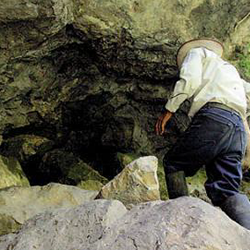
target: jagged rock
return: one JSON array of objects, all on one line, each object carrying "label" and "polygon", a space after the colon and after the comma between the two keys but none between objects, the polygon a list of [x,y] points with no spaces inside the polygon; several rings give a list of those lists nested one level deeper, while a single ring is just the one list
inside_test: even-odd
[{"label": "jagged rock", "polygon": [[150,202],[138,205],[129,211],[118,201],[110,200],[101,200],[91,201],[75,208],[54,210],[54,211],[38,215],[26,222],[18,233],[0,237],[0,249],[25,250],[37,249],[38,250],[67,250],[71,249],[88,250],[150,250],[155,249],[166,250],[170,249],[181,250],[190,250],[194,249],[209,250],[213,249],[220,250],[248,250],[250,242],[250,232],[234,222],[218,209],[213,207],[207,203],[196,198],[183,197],[178,199],[172,200],[166,202],[160,201]]},{"label": "jagged rock", "polygon": [[[167,190],[165,176],[164,168],[161,162],[158,162],[157,175],[158,180],[159,184],[159,188],[160,196],[161,200],[165,200],[168,199],[168,195]],[[138,156],[138,155],[130,153],[124,154],[126,153],[120,153],[120,151],[117,155],[117,157],[122,167],[123,168],[141,156]]]},{"label": "jagged rock", "polygon": [[0,190],[4,188],[10,187],[13,186],[26,186],[26,187],[30,185],[28,180],[19,163],[16,159],[12,158],[8,158],[0,155],[0,177],[1,175],[0,182]]},{"label": "jagged rock", "polygon": [[[219,2],[202,0],[203,1],[195,1],[191,0],[183,1],[159,0],[154,2],[141,0],[133,2],[126,0],[120,0],[114,4],[113,0],[103,1],[99,1],[97,6],[94,2],[87,0],[78,0],[77,4],[79,8],[75,16],[74,27],[86,34],[92,41],[100,63],[107,69],[115,71],[119,74],[124,74],[128,73],[141,76],[148,76],[159,79],[176,75],[175,58],[176,50],[180,42],[199,37],[215,37],[232,46],[236,43],[240,44],[250,40],[246,30],[250,27],[249,13],[250,9],[248,0],[234,1],[224,0]],[[221,25],[217,25],[218,21]],[[229,10],[231,15],[228,15]]]},{"label": "jagged rock", "polygon": [[0,190],[0,235],[5,234],[16,231],[26,220],[30,218],[39,213],[58,208],[74,207],[83,203],[90,200],[94,199],[98,192],[94,191],[88,191],[80,189],[76,187],[64,185],[56,184],[51,184],[41,187],[42,186],[23,187],[13,187],[8,189]]},{"label": "jagged rock", "polygon": [[49,150],[53,147],[53,141],[49,140],[48,138],[36,135],[29,135],[23,134],[25,135],[20,135],[9,138],[3,141],[5,142],[1,145],[1,152],[3,155],[10,156],[14,156],[21,163],[25,163],[26,159],[27,160],[34,155],[39,154],[41,154],[41,152],[45,152]]},{"label": "jagged rock", "polygon": [[[66,183],[72,185],[77,185],[84,181],[92,180],[93,181],[98,181],[99,183],[106,184],[108,180],[87,164],[76,156],[71,152],[68,152],[64,150],[56,149],[48,152],[44,154],[39,165],[37,167],[37,171],[41,175],[37,178],[41,178],[41,184],[44,184],[49,182],[53,182]],[[33,175],[33,179],[35,178]],[[36,181],[39,182],[39,180]]]},{"label": "jagged rock", "polygon": [[[41,56],[45,55],[47,51],[53,49],[55,43],[50,43],[53,39],[49,39],[61,31],[67,24],[72,23],[74,10],[73,5],[73,1],[69,0],[47,0],[35,2],[30,0],[2,0],[0,8],[1,37],[1,47],[0,54],[4,56],[1,60],[7,57],[7,56],[12,59]],[[57,43],[61,43],[58,40]]]},{"label": "jagged rock", "polygon": [[158,160],[155,156],[148,156],[146,157],[142,157],[134,161],[125,167],[121,173],[103,187],[98,195],[99,198],[120,200],[124,205],[137,204],[143,202],[155,200],[159,200],[160,198],[159,185],[157,176]]},{"label": "jagged rock", "polygon": [[[237,224],[231,220],[223,213],[218,209],[211,206],[207,203],[195,198],[184,197],[166,202],[159,201],[142,204],[134,208],[119,220],[111,230],[107,230],[102,239],[94,244],[91,249],[95,250],[108,249],[112,250],[125,249],[147,250],[154,249],[169,249],[184,250],[199,249],[206,250],[215,249],[232,250],[236,249],[247,250],[250,240],[249,236],[250,232]],[[231,237],[229,232],[233,232]]]}]

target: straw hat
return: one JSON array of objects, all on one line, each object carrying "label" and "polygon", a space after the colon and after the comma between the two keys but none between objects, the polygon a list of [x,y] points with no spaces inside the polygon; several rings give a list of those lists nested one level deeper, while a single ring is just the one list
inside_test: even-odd
[{"label": "straw hat", "polygon": [[186,42],[180,47],[177,53],[177,62],[178,68],[180,68],[185,57],[190,49],[200,47],[204,47],[214,52],[219,56],[221,57],[224,49],[222,44],[218,41],[213,39],[195,39]]}]

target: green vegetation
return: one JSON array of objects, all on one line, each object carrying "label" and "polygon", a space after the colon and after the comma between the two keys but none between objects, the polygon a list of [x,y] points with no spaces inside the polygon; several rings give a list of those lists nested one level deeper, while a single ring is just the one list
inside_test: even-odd
[{"label": "green vegetation", "polygon": [[250,42],[244,49],[240,49],[240,50],[235,53],[237,53],[236,55],[238,63],[238,65],[243,74],[248,78],[250,78]]}]

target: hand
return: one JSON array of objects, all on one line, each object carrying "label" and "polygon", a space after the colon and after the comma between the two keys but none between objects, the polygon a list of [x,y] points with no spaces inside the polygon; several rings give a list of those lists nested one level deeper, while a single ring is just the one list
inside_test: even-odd
[{"label": "hand", "polygon": [[165,127],[170,118],[172,117],[173,113],[167,110],[167,111],[164,112],[158,119],[155,126],[155,130],[157,135],[163,135],[163,134],[165,131]]}]

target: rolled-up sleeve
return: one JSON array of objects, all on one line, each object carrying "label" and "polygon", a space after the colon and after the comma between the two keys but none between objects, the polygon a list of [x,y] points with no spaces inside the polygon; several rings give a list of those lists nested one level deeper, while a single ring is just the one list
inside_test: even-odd
[{"label": "rolled-up sleeve", "polygon": [[205,56],[205,54],[202,48],[197,48],[190,50],[183,62],[180,72],[180,80],[176,82],[176,84],[173,92],[170,98],[165,106],[166,109],[174,113],[185,100],[193,96],[193,95],[197,89],[201,84],[202,78],[202,61]]}]

